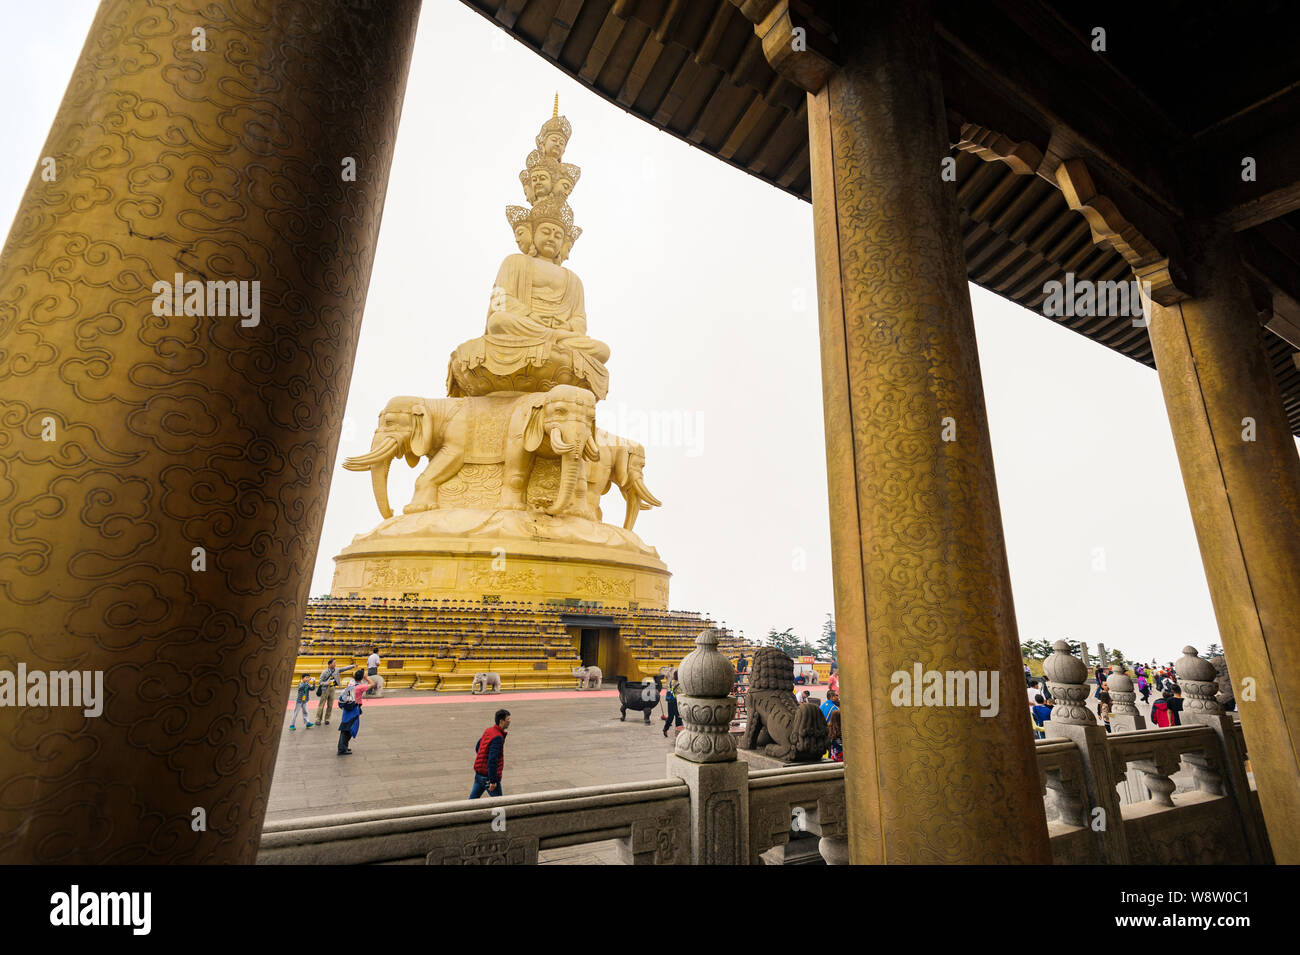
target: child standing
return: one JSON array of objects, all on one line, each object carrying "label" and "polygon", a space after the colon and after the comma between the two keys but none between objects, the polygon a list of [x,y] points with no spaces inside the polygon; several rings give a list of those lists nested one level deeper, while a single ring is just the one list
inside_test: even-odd
[{"label": "child standing", "polygon": [[829,737],[828,758],[837,762],[843,762],[843,751],[840,710],[837,708],[830,713],[827,723]]},{"label": "child standing", "polygon": [[309,720],[307,707],[312,691],[312,685],[309,675],[304,673],[301,677],[301,681],[296,688],[296,703],[289,728],[291,731],[296,729],[296,722],[300,711],[308,729],[315,725]]}]

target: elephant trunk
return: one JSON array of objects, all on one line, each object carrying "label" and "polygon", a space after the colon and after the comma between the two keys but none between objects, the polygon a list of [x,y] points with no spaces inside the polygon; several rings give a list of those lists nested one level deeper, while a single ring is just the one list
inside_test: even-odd
[{"label": "elephant trunk", "polygon": [[[581,444],[576,444],[563,458],[561,464],[561,472],[556,499],[551,506],[547,509],[547,513],[553,516],[559,514],[569,505],[579,477],[583,469],[583,464],[581,452]],[[555,435],[551,436],[553,443]]]},{"label": "elephant trunk", "polygon": [[401,443],[394,435],[376,435],[371,451],[365,454],[345,459],[343,468],[354,471],[371,470],[372,487],[377,505],[382,516],[386,519],[392,517],[393,513],[389,502],[387,482],[391,461],[401,449]]}]

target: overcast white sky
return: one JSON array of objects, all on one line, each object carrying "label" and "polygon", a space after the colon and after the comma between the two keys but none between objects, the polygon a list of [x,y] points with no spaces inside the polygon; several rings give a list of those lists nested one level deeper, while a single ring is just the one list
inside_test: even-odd
[{"label": "overcast white sky", "polygon": [[[584,170],[571,202],[583,234],[567,263],[584,281],[590,334],[611,345],[611,390],[599,422],[647,444],[646,483],[665,505],[641,515],[636,529],[672,570],[671,607],[704,611],[753,637],[788,627],[813,640],[833,607],[810,206],[641,123],[577,84],[455,0],[425,0],[351,390],[340,457],[367,449],[376,411],[393,394],[445,395],[446,357],[458,343],[482,333],[487,301],[500,259],[516,250],[502,209],[524,201],[516,176],[556,93],[575,130],[564,158]],[[972,286],[972,298],[1021,640],[1070,638],[1172,660],[1188,642],[1204,650],[1218,635],[1155,372]],[[0,89],[6,89],[6,146],[0,153],[0,224],[7,229],[38,156],[97,4],[91,0],[6,5],[0,48]],[[334,554],[379,521],[366,476],[336,469],[311,593],[328,593]],[[678,422],[656,441],[634,433],[639,415]],[[416,473],[399,464],[393,469],[392,500],[404,504]],[[616,490],[605,509],[622,513]]]}]

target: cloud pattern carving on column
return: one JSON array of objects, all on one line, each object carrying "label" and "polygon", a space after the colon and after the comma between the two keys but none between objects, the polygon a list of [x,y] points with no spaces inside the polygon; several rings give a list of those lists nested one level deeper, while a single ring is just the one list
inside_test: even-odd
[{"label": "cloud pattern carving on column", "polygon": [[[0,259],[0,521],[8,531],[0,552],[0,668],[104,670],[104,715],[85,719],[80,709],[4,708],[0,721],[0,862],[250,862],[256,851],[321,524],[376,242],[419,7],[418,0],[159,2],[104,0],[42,154],[56,159],[57,180],[44,182],[37,164]],[[179,273],[187,280],[260,281],[259,324],[244,327],[239,316],[155,315],[153,283]],[[208,832],[192,831],[192,809],[205,810]],[[192,570],[194,547],[206,549],[207,571]],[[343,159],[355,158],[355,181],[345,181]],[[206,50],[195,50],[194,28],[202,28]],[[56,440],[41,440],[52,420]]]}]

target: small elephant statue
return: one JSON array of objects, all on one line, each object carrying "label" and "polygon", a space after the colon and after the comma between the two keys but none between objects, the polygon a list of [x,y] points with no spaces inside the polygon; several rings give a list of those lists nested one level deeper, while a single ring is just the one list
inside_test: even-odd
[{"label": "small elephant statue", "polygon": [[[584,461],[598,461],[600,452],[594,440],[595,394],[572,385],[557,385],[545,392],[511,395],[430,399],[413,396],[392,397],[380,413],[370,452],[344,459],[344,469],[371,472],[373,492],[381,515],[389,519],[393,514],[388,495],[388,475],[392,460],[401,457],[413,468],[426,456],[430,463],[416,479],[414,494],[404,513],[413,513],[438,508],[438,489],[458,473],[468,458],[477,463],[502,463],[501,508],[526,509],[526,492],[536,456],[561,460],[559,486],[555,499],[545,509],[548,514],[557,515],[572,505],[587,506]],[[469,426],[474,419],[504,417],[505,439],[494,447],[469,447],[480,433]]]},{"label": "small elephant statue", "polygon": [[491,671],[487,672],[480,672],[475,674],[471,689],[472,694],[487,693],[499,693],[501,686],[501,678],[498,672]]},{"label": "small elephant statue", "polygon": [[603,675],[601,669],[595,666],[579,666],[571,669],[572,674],[578,678],[578,690],[600,690],[602,686]]},{"label": "small elephant statue", "polygon": [[678,676],[677,672],[678,670],[677,666],[663,666],[659,668],[658,674],[660,679],[665,683],[670,684],[677,680]]},{"label": "small elephant statue", "polygon": [[586,464],[588,506],[594,520],[604,521],[599,504],[601,498],[614,484],[619,487],[626,504],[624,529],[632,531],[639,512],[661,505],[661,501],[648,491],[643,476],[645,452],[641,444],[596,428],[595,442],[599,450],[599,460]]}]

